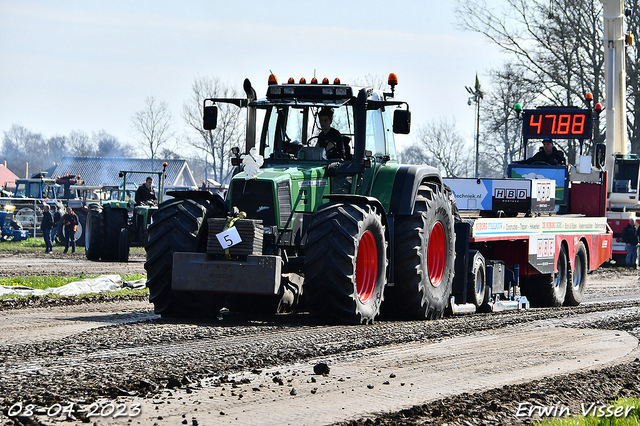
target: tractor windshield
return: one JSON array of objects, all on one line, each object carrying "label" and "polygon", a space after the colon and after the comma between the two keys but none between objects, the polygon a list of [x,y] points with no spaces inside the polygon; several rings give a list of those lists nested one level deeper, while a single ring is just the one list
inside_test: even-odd
[{"label": "tractor windshield", "polygon": [[[260,135],[260,154],[267,159],[286,159],[325,160],[327,154],[321,154],[324,150],[316,145],[320,131],[319,112],[325,106],[307,105],[268,105],[264,111],[264,119]],[[343,143],[349,144],[345,139],[353,140],[354,129],[353,108],[349,105],[343,105],[332,108],[333,116],[331,127],[339,131],[343,138]],[[307,151],[306,155],[299,155],[300,150]]]}]

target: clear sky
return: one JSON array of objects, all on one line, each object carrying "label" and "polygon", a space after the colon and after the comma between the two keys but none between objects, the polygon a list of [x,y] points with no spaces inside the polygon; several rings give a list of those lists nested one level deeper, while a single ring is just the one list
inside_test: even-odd
[{"label": "clear sky", "polygon": [[[395,1],[360,0],[308,2],[304,1],[134,0],[87,1],[55,0],[0,0],[0,137],[16,123],[44,136],[67,135],[73,130],[81,130],[89,134],[102,130],[114,135],[121,141],[133,144],[137,135],[131,126],[131,116],[143,107],[147,95],[167,103],[174,117],[174,127],[178,136],[186,130],[181,114],[183,104],[191,95],[191,85],[197,76],[214,76],[241,89],[244,78],[249,77],[260,96],[265,94],[270,69],[283,82],[289,77],[311,79],[315,69],[318,79],[340,77],[344,83],[371,74],[385,79],[390,72],[398,74],[397,98],[409,102],[414,126],[443,117],[456,120],[457,129],[472,143],[474,124],[473,107],[467,105],[468,94],[463,86],[473,86],[477,70],[484,88],[488,88],[487,69],[499,67],[504,57],[481,36],[455,28],[454,2],[429,0]],[[405,146],[413,140],[411,136],[400,143]]]}]

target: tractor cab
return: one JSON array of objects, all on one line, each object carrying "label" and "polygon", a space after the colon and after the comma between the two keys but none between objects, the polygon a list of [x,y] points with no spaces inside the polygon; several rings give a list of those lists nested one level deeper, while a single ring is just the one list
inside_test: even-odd
[{"label": "tractor cab", "polygon": [[61,185],[57,184],[55,180],[50,178],[46,178],[46,172],[40,172],[27,179],[17,179],[14,194],[14,198],[27,198],[54,201],[63,197],[63,189]]},{"label": "tractor cab", "polygon": [[620,204],[626,207],[637,206],[639,191],[640,157],[636,154],[615,154],[614,156],[611,194],[612,204]]},{"label": "tractor cab", "polygon": [[[250,82],[245,80],[246,99],[206,99],[204,106],[204,129],[214,129],[217,124],[217,104],[222,102],[231,103],[248,109],[245,156],[241,156],[240,149],[236,149],[232,164],[238,166],[228,193],[233,197],[244,193],[241,189],[246,176],[246,156],[251,164],[254,156],[259,156],[260,165],[254,176],[260,180],[264,177],[266,186],[269,174],[283,176],[282,172],[286,170],[296,188],[301,188],[302,199],[301,210],[310,212],[315,211],[316,201],[329,194],[369,194],[376,171],[385,164],[398,163],[393,133],[410,133],[410,114],[406,102],[392,100],[397,79],[394,73],[390,75],[389,83],[392,89],[388,94],[368,87],[354,86],[343,84],[336,78],[331,84],[326,77],[321,83],[314,78],[309,84],[303,77],[297,82],[291,77],[287,83],[279,84],[273,73],[269,78],[269,85],[265,98],[257,99]],[[331,132],[341,135],[328,143],[319,143],[321,131],[321,119],[328,110],[331,114],[330,121]]]}]

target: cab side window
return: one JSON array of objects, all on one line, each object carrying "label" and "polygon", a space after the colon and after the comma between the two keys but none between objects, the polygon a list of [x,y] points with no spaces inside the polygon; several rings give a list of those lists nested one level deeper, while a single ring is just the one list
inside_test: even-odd
[{"label": "cab side window", "polygon": [[55,190],[54,186],[50,185],[45,185],[43,189],[43,198],[55,199],[56,197]]},{"label": "cab side window", "polygon": [[385,135],[385,131],[380,110],[367,110],[366,133],[366,150],[370,150],[374,156],[386,156]]},{"label": "cab side window", "polygon": [[40,198],[40,184],[38,183],[30,183],[29,186],[29,191],[28,198]]},{"label": "cab side window", "polygon": [[384,124],[386,137],[387,147],[387,154],[391,161],[397,161],[397,156],[395,147],[395,143],[393,130],[393,126],[392,113],[391,108],[386,107],[382,113]]},{"label": "cab side window", "polygon": [[20,183],[17,185],[16,194],[15,196],[21,198],[26,198],[26,186],[24,183]]}]

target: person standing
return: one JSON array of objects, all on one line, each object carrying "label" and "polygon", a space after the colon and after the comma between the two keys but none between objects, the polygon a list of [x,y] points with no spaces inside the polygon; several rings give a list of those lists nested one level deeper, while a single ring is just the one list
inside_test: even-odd
[{"label": "person standing", "polygon": [[51,230],[53,226],[53,217],[51,213],[47,204],[44,204],[43,209],[43,216],[41,224],[41,228],[46,246],[45,253],[51,253],[52,251]]},{"label": "person standing", "polygon": [[77,229],[78,221],[78,217],[74,212],[71,207],[67,207],[66,214],[62,216],[62,221],[64,228],[65,246],[64,253],[68,252],[69,245],[71,244],[72,248],[72,253],[75,253],[76,246],[75,237],[75,233]]},{"label": "person standing", "polygon": [[637,256],[638,235],[635,224],[635,218],[630,218],[628,223],[623,230],[622,237],[624,243],[625,243],[627,252],[626,257],[626,266],[629,268],[636,266]]},{"label": "person standing", "polygon": [[[52,245],[56,240],[56,238],[57,232],[61,218],[61,214],[56,205],[54,203],[51,207],[51,211],[53,216],[53,225],[51,231],[51,239]],[[59,241],[62,241],[62,237],[61,240]]]}]

